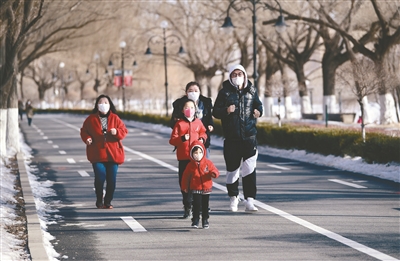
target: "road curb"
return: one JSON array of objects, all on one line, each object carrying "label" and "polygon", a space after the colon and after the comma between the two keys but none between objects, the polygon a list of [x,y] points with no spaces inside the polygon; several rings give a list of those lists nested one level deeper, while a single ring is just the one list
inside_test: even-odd
[{"label": "road curb", "polygon": [[49,260],[47,253],[44,246],[43,235],[36,207],[35,202],[30,184],[29,178],[25,166],[23,153],[19,152],[17,155],[17,159],[20,176],[20,179],[23,196],[25,203],[25,212],[27,220],[28,247],[31,257],[33,261],[45,260]]}]

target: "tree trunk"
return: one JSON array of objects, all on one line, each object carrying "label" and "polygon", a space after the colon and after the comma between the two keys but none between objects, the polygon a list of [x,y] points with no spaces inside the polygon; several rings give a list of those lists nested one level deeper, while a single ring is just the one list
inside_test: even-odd
[{"label": "tree trunk", "polygon": [[397,122],[394,101],[393,97],[391,93],[387,93],[379,96],[380,102],[380,123],[383,124],[387,125],[388,124],[392,124]]},{"label": "tree trunk", "polygon": [[328,112],[331,113],[335,113],[337,110],[335,92],[335,83],[336,71],[340,64],[335,61],[335,57],[334,53],[330,52],[329,50],[325,50],[322,61],[323,88],[323,94],[324,98],[323,109],[327,104]]}]

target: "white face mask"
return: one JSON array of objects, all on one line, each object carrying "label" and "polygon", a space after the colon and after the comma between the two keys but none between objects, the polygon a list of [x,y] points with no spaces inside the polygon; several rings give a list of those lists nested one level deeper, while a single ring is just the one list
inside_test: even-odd
[{"label": "white face mask", "polygon": [[107,114],[110,108],[110,104],[98,104],[98,110],[104,114]]},{"label": "white face mask", "polygon": [[203,152],[197,152],[199,153],[193,154],[193,159],[196,161],[201,161],[201,160],[203,157]]},{"label": "white face mask", "polygon": [[234,78],[231,78],[232,83],[236,85],[237,86],[241,86],[244,82],[244,77],[238,77]]},{"label": "white face mask", "polygon": [[187,94],[188,98],[194,101],[197,101],[199,99],[200,93],[201,92],[188,92]]}]

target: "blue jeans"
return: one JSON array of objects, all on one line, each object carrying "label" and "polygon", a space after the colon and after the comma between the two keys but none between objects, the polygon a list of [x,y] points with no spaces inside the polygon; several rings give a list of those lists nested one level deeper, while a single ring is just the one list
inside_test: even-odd
[{"label": "blue jeans", "polygon": [[106,193],[104,199],[104,204],[110,205],[115,190],[116,184],[116,179],[118,167],[118,164],[111,162],[98,162],[92,164],[95,175],[94,183],[97,202],[103,202],[103,189],[105,181],[107,181],[106,188]]}]

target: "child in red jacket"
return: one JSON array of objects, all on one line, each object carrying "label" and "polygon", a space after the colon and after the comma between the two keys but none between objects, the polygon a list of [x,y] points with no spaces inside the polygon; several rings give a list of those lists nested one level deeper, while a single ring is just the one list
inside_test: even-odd
[{"label": "child in red jacket", "polygon": [[200,209],[201,207],[202,219],[202,226],[205,230],[209,228],[209,197],[212,190],[212,184],[213,186],[212,178],[217,178],[219,175],[219,171],[211,161],[205,157],[206,151],[203,143],[196,141],[192,143],[190,151],[191,160],[184,171],[181,183],[181,190],[187,192],[191,192],[193,197],[193,208],[192,227],[197,228],[199,227]]},{"label": "child in red jacket", "polygon": [[[182,117],[176,122],[170,137],[169,143],[176,147],[176,153],[178,161],[179,177],[179,186],[181,183],[183,172],[190,161],[189,148],[190,144],[195,141],[201,141],[203,144],[207,138],[206,130],[203,124],[200,120],[195,117],[196,107],[195,102],[189,99],[183,104],[182,113]],[[181,190],[182,196],[182,202],[184,206],[184,214],[183,218],[189,218],[191,214],[191,199],[188,198],[188,194]]]}]

